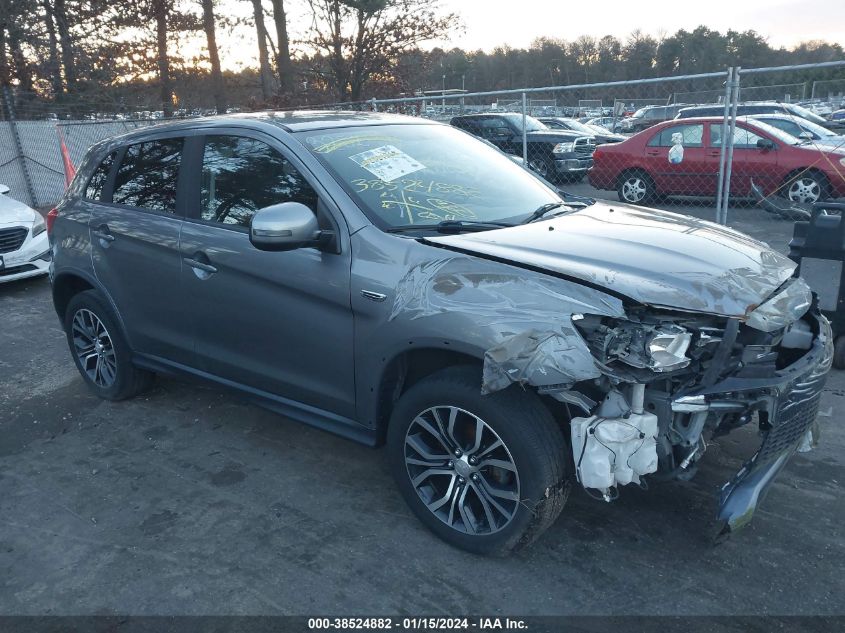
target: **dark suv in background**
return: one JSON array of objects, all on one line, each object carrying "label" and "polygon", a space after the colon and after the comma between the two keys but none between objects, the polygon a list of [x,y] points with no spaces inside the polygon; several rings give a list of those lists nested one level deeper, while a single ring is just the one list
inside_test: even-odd
[{"label": "dark suv in background", "polygon": [[688,104],[674,104],[676,105],[653,106],[647,106],[639,109],[630,117],[622,119],[618,122],[616,131],[631,134],[636,133],[662,122],[673,119],[678,113],[680,109],[686,107]]},{"label": "dark suv in background", "polygon": [[[752,102],[737,105],[736,116],[747,116],[765,114],[783,114],[807,120],[818,125],[829,126],[830,122],[822,117],[807,109],[791,103],[765,102]],[[674,118],[680,119],[713,116],[724,117],[724,104],[682,107]]]},{"label": "dark suv in background", "polygon": [[[552,129],[531,116],[525,116],[528,166],[545,179],[552,181],[577,182],[581,180],[593,163],[592,157],[596,146],[595,137],[580,132]],[[454,117],[451,121],[451,125],[491,142],[505,152],[522,157],[523,151],[522,115],[515,113],[488,113]]]}]

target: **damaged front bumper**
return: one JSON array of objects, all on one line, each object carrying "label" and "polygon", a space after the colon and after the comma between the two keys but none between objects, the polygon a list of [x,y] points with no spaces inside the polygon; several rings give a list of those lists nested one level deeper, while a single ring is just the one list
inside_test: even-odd
[{"label": "damaged front bumper", "polygon": [[813,315],[818,327],[818,333],[810,349],[798,360],[768,378],[750,378],[728,377],[710,386],[675,398],[672,402],[672,409],[677,412],[695,413],[709,411],[715,412],[754,406],[760,417],[763,440],[758,450],[721,489],[718,514],[719,527],[717,537],[723,537],[749,523],[757,506],[764,497],[770,485],[814,424],[833,354],[832,333],[829,323],[821,315]]}]

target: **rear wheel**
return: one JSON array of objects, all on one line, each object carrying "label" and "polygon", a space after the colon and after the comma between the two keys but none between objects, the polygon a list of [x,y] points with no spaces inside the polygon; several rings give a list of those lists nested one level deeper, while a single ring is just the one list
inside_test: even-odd
[{"label": "rear wheel", "polygon": [[619,200],[623,202],[637,205],[646,204],[654,200],[656,196],[655,186],[651,178],[643,172],[639,171],[632,171],[620,176],[617,183],[617,191]]},{"label": "rear wheel", "polygon": [[421,521],[443,540],[462,549],[481,554],[503,555],[534,541],[559,515],[567,496],[566,447],[562,433],[550,413],[535,394],[515,386],[504,391],[484,396],[480,394],[481,372],[471,367],[455,367],[438,372],[413,386],[400,398],[394,410],[388,431],[388,448],[392,473],[405,500]]},{"label": "rear wheel", "polygon": [[131,362],[131,351],[107,302],[93,289],[76,294],[68,304],[64,322],[68,343],[77,368],[91,390],[100,397],[109,400],[121,400],[138,394],[151,386],[154,374],[134,367]]}]

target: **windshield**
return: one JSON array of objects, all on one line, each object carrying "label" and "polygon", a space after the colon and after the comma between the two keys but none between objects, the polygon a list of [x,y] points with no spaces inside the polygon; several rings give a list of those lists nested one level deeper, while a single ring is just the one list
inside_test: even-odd
[{"label": "windshield", "polygon": [[766,123],[763,121],[752,119],[746,119],[746,121],[750,126],[755,127],[782,142],[789,145],[795,145],[803,141],[784,131]]},{"label": "windshield", "polygon": [[566,119],[564,124],[571,130],[591,135],[595,134],[597,130],[589,125],[580,122],[576,120],[572,120]]},{"label": "windshield", "polygon": [[[533,117],[525,115],[526,131],[529,132],[548,129],[546,125]],[[510,114],[506,115],[508,119],[517,129],[521,134],[522,130],[522,120],[523,118],[521,114]]]},{"label": "windshield", "polygon": [[514,222],[522,220],[543,204],[561,201],[557,193],[501,152],[466,133],[446,125],[404,125],[353,126],[339,130],[321,130],[298,133],[297,137],[334,176],[374,224],[384,229],[414,224],[432,225],[451,220],[474,222]]},{"label": "windshield", "polygon": [[821,138],[836,136],[834,133],[820,125],[799,117],[795,117],[788,119],[769,119],[763,118],[759,120],[770,125],[791,133],[790,129],[800,134],[800,131],[796,129],[796,126],[802,130],[810,132]]}]

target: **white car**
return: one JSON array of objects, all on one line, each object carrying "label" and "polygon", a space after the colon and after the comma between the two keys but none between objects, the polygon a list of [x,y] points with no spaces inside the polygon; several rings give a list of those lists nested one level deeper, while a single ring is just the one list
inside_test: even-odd
[{"label": "white car", "polygon": [[7,196],[9,190],[8,186],[0,184],[0,283],[47,274],[50,260],[50,252],[45,221],[41,214],[26,205]]}]

